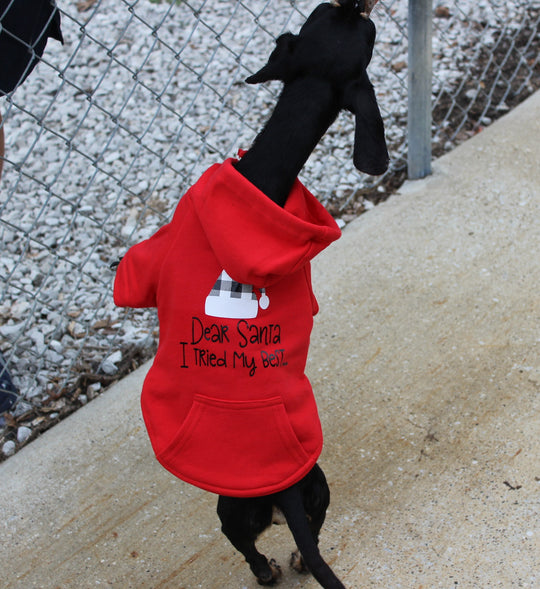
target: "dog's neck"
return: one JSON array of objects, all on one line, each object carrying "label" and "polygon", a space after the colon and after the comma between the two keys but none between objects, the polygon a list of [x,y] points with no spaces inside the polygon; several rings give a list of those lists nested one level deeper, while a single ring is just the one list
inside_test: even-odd
[{"label": "dog's neck", "polygon": [[255,140],[253,145],[236,164],[236,169],[266,195],[280,206],[284,205],[294,182],[303,166],[322,137],[338,115],[340,108],[340,99],[330,83],[322,78],[309,77],[300,79],[286,83],[269,120]]}]

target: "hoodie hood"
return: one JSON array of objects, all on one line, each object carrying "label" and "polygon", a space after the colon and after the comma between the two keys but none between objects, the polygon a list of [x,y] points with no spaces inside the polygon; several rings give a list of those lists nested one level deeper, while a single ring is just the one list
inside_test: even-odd
[{"label": "hoodie hood", "polygon": [[332,242],[340,237],[341,232],[334,220],[319,201],[296,179],[284,208],[277,205],[236,170],[234,166],[235,160],[231,158],[209,169],[192,189],[191,196],[194,208],[210,246],[221,265],[235,281],[261,288],[274,283],[302,267]]}]

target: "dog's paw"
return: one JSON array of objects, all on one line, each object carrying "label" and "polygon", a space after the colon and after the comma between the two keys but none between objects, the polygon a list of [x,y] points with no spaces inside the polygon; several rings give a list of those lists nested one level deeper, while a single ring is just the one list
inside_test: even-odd
[{"label": "dog's paw", "polygon": [[274,559],[271,559],[268,564],[269,564],[270,572],[268,575],[261,575],[257,577],[258,584],[267,586],[272,585],[278,583],[282,576],[282,572],[281,568]]},{"label": "dog's paw", "polygon": [[298,549],[291,554],[290,565],[296,572],[301,574],[305,574],[309,573],[309,571],[305,564],[304,560],[299,550]]}]

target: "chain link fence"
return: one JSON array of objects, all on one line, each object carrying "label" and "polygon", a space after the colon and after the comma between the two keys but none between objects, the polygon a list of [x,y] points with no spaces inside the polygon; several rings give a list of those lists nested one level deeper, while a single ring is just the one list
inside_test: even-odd
[{"label": "chain link fence", "polygon": [[[113,306],[111,264],[132,244],[149,236],[169,218],[179,198],[207,167],[249,146],[273,106],[280,89],[278,82],[253,88],[242,81],[264,63],[278,34],[296,30],[319,1],[297,0],[179,0],[170,3],[145,0],[58,0],[64,44],[50,39],[39,64],[20,88],[0,99],[5,148],[0,189],[0,348],[2,355],[0,383],[13,382],[18,391],[17,402],[0,419],[0,459],[101,392],[104,387],[153,355],[158,325],[153,311],[124,311]],[[433,37],[433,148],[436,156],[450,149],[526,98],[540,86],[539,45],[540,0],[449,0],[435,2]],[[392,163],[385,177],[373,178],[358,174],[352,163],[353,120],[343,112],[303,169],[302,178],[335,216],[346,222],[388,196],[406,177],[407,68],[407,0],[382,0],[371,15],[378,28],[376,51],[369,70],[384,118]]]}]

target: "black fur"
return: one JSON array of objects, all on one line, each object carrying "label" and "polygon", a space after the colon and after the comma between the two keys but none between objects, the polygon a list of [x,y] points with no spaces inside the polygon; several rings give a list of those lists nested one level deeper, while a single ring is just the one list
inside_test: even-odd
[{"label": "black fur", "polygon": [[282,492],[267,496],[245,499],[219,496],[217,511],[222,524],[222,531],[236,548],[243,554],[252,571],[261,585],[271,585],[278,581],[281,575],[281,571],[274,561],[270,561],[256,549],[255,542],[259,535],[272,524],[274,508],[280,509],[285,517],[301,554],[292,553],[291,564],[298,572],[310,571],[318,582],[327,589],[344,589],[343,585],[322,558],[318,549],[319,533],[324,522],[330,499],[330,493],[323,470],[317,464],[301,481]]},{"label": "black fur", "polygon": [[284,87],[272,116],[250,149],[237,165],[237,169],[274,201],[283,206],[295,178],[315,147],[342,109],[350,110],[355,116],[354,164],[359,170],[372,175],[379,175],[387,171],[389,160],[382,120],[374,92],[366,70],[372,56],[376,33],[373,22],[361,14],[365,2],[342,2],[343,7],[327,3],[319,5],[309,17],[298,35],[287,33],[279,37],[267,63],[256,73],[247,79],[247,83],[259,83],[274,80],[284,81]]}]

